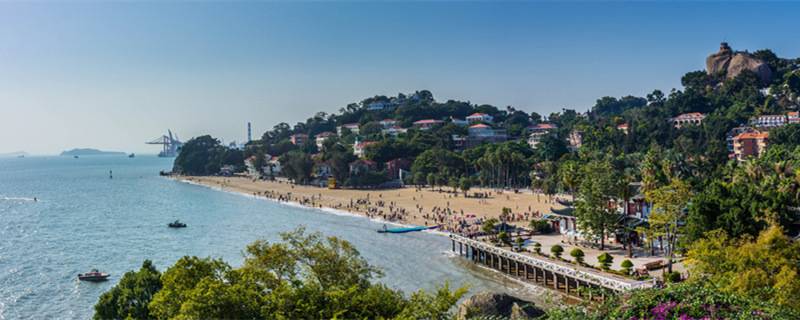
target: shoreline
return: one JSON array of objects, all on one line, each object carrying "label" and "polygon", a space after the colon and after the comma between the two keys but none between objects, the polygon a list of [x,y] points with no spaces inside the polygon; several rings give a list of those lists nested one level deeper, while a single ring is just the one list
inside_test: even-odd
[{"label": "shoreline", "polygon": [[549,213],[550,207],[558,208],[563,207],[555,201],[551,202],[545,195],[524,192],[518,193],[480,189],[467,191],[469,197],[465,197],[463,192],[453,192],[453,190],[409,187],[394,189],[370,190],[348,189],[329,189],[320,187],[298,185],[277,181],[255,180],[245,177],[188,176],[176,175],[170,177],[181,181],[239,193],[248,196],[270,199],[279,202],[310,208],[317,208],[336,214],[343,214],[366,217],[378,221],[407,227],[418,226],[440,225],[437,231],[463,234],[480,232],[483,221],[492,218],[499,219],[504,207],[510,208],[510,218],[507,224],[526,228],[531,221]]},{"label": "shoreline", "polygon": [[[483,220],[491,216],[491,209],[500,206],[500,210],[494,217],[500,214],[503,205],[515,209],[520,202],[512,199],[512,195],[527,197],[527,202],[536,201],[536,194],[527,193],[497,194],[492,190],[492,198],[463,198],[463,191],[457,198],[444,197],[454,195],[450,192],[427,189],[418,190],[414,187],[407,188],[376,190],[330,189],[311,186],[303,186],[271,181],[254,181],[248,178],[236,177],[214,177],[171,175],[169,177],[185,183],[208,187],[221,191],[234,193],[247,197],[254,197],[300,208],[317,209],[325,213],[353,218],[364,217],[368,221],[395,225],[404,228],[424,225],[432,220],[422,218],[419,213],[425,210],[417,210],[418,214],[407,214],[408,218],[397,220],[384,219],[383,215],[369,214],[367,209],[388,208],[385,204],[381,206],[362,204],[355,207],[349,207],[344,204],[342,196],[364,196],[358,200],[364,200],[368,194],[372,194],[370,200],[375,200],[374,194],[378,194],[378,201],[393,203],[407,193],[420,194],[422,197],[411,196],[412,201],[427,203],[441,201],[431,196],[423,197],[428,194],[435,195],[442,194],[444,202],[452,207],[460,203],[457,199],[468,202],[481,200],[487,207],[477,207],[464,212],[464,215],[475,214],[474,219]],[[476,267],[529,288],[536,295],[524,295],[545,311],[563,304],[576,304],[580,300],[549,287],[521,280],[480,264],[471,263]],[[449,234],[458,232],[449,231],[443,228],[422,231],[447,238]],[[527,227],[529,220],[520,219],[519,221],[509,221],[510,225]],[[545,195],[540,195],[540,207],[551,204],[544,202]],[[441,214],[439,216],[448,216],[453,220],[455,209],[450,208],[451,215]],[[265,190],[259,193],[255,187]],[[279,192],[291,192],[290,196]],[[339,193],[333,197],[327,193]],[[494,204],[486,203],[486,201],[499,202]],[[459,216],[462,209],[457,208]],[[534,215],[528,214],[529,219]],[[314,195],[314,202],[310,201]],[[552,301],[553,297],[559,297]]]}]

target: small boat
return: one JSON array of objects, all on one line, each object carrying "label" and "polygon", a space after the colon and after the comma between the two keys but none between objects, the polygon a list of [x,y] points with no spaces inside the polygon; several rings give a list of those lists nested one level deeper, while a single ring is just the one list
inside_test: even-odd
[{"label": "small boat", "polygon": [[177,228],[187,227],[185,223],[180,223],[179,220],[174,221],[176,222],[168,223],[168,227]]},{"label": "small boat", "polygon": [[379,233],[403,233],[415,231],[419,231],[438,228],[440,226],[438,225],[434,225],[430,226],[426,226],[416,227],[406,228],[390,229],[386,229],[384,225],[384,229],[381,229],[375,230]]},{"label": "small boat", "polygon": [[74,158],[76,159],[80,158],[76,155],[74,155]]},{"label": "small boat", "polygon": [[134,152],[133,154],[132,152],[131,154],[127,156],[130,158],[134,158],[135,156]]},{"label": "small boat", "polygon": [[92,281],[102,281],[107,280],[107,279],[110,275],[111,274],[103,273],[99,272],[97,269],[93,269],[92,271],[88,273],[78,274],[78,276],[79,280]]}]

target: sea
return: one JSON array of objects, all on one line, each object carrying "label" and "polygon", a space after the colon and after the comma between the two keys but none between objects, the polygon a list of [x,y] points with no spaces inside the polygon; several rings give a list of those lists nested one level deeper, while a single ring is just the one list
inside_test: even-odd
[{"label": "sea", "polygon": [[[159,158],[154,155],[140,155],[134,158],[123,156],[30,156],[22,158],[0,158],[0,319],[90,319],[100,295],[116,285],[125,272],[139,269],[145,259],[150,259],[162,273],[184,256],[221,258],[234,267],[241,266],[245,247],[260,238],[274,243],[280,240],[280,234],[305,225],[308,232],[321,232],[325,235],[340,237],[352,243],[369,263],[383,269],[384,276],[375,280],[408,293],[420,290],[433,290],[449,281],[451,290],[469,284],[471,293],[486,291],[500,291],[531,300],[541,300],[546,289],[508,277],[498,272],[475,264],[453,253],[451,241],[441,232],[429,231],[400,234],[379,234],[374,231],[387,222],[333,210],[309,208],[181,181],[161,176],[158,172],[171,170],[174,158]],[[76,275],[92,269],[111,274],[107,282],[80,282]],[[176,220],[186,223],[187,228],[168,228],[166,224]]]}]

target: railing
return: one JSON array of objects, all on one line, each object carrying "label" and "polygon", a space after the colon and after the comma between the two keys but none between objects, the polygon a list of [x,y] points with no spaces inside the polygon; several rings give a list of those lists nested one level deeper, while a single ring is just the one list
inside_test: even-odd
[{"label": "railing", "polygon": [[599,284],[605,287],[620,290],[628,290],[648,288],[653,286],[654,280],[633,283],[629,283],[609,278],[599,275],[595,275],[584,272],[576,268],[538,259],[534,257],[523,255],[499,248],[477,241],[460,236],[451,234],[450,239],[472,246],[481,250],[493,253],[499,256],[520,262],[527,263],[531,265],[563,274],[572,277]]}]

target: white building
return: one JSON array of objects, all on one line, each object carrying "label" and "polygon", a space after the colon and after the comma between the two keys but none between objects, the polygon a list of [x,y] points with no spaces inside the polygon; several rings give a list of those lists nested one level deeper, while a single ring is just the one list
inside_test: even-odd
[{"label": "white building", "polygon": [[476,121],[482,121],[491,122],[493,121],[493,117],[487,114],[481,113],[476,113],[466,117],[466,121],[469,123]]},{"label": "white building", "polygon": [[698,113],[686,113],[670,119],[668,120],[673,124],[675,128],[680,128],[684,125],[689,124],[700,125],[702,121],[705,117],[705,115]]},{"label": "white building", "polygon": [[351,132],[358,134],[359,132],[359,123],[349,123],[351,124],[346,124],[337,127],[337,135],[341,136],[342,134],[342,128],[347,128],[351,130]]},{"label": "white building", "polygon": [[385,129],[396,126],[397,121],[390,119],[384,119],[379,122],[382,126]]},{"label": "white building", "polygon": [[775,127],[781,127],[787,123],[787,116],[783,115],[763,115],[756,118],[752,118],[750,123],[752,126],[764,128]]},{"label": "white building", "polygon": [[331,132],[325,132],[318,134],[315,136],[318,149],[321,150],[323,149],[323,145],[324,141],[337,136],[335,133]]},{"label": "white building", "polygon": [[375,142],[370,141],[372,142],[363,142],[354,144],[353,148],[354,152],[354,153],[357,157],[362,158],[366,156],[366,147],[375,143]]}]

